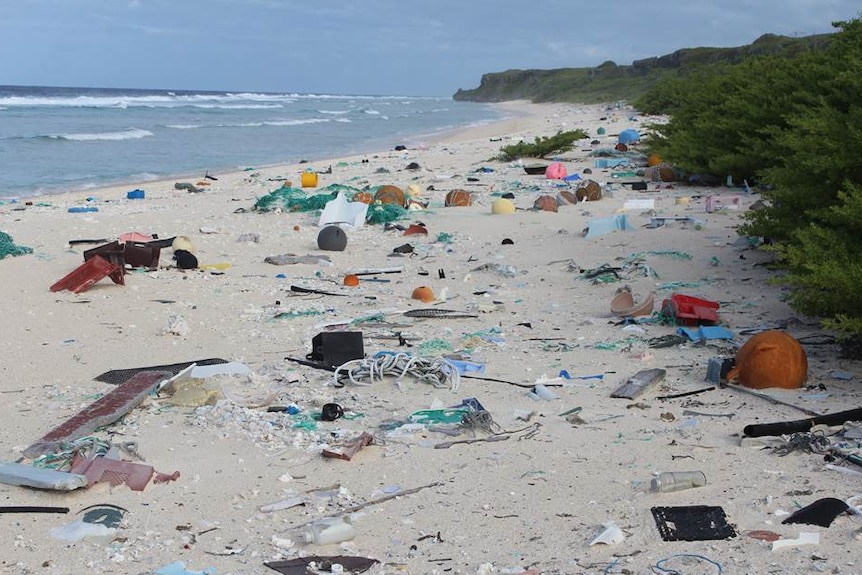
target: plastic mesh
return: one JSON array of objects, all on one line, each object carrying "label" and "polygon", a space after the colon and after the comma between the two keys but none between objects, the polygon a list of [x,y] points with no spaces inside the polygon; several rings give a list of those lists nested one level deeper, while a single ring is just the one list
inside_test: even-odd
[{"label": "plastic mesh", "polygon": [[0,231],[0,259],[3,259],[7,256],[18,256],[28,254],[33,252],[33,249],[29,247],[19,246],[14,243],[12,237],[4,232]]}]

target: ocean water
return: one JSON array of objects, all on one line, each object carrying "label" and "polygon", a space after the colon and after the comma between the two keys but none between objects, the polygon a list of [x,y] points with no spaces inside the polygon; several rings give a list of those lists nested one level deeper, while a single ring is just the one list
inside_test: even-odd
[{"label": "ocean water", "polygon": [[439,98],[182,91],[0,86],[0,198],[25,197],[118,184],[218,172],[371,152],[390,149],[399,144],[416,145],[429,135],[501,119],[501,112],[491,106]]}]

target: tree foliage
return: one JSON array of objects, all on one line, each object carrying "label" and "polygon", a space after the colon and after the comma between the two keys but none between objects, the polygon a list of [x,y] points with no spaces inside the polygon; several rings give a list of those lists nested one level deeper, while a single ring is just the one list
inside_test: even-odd
[{"label": "tree foliage", "polygon": [[651,149],[684,170],[760,183],[765,208],[748,213],[740,232],[770,238],[781,265],[787,269],[781,280],[790,287],[789,303],[798,311],[823,317],[825,325],[855,336],[862,336],[862,172],[862,19],[834,23],[838,30],[826,48],[807,52],[791,59],[773,55],[693,75],[651,90],[636,104],[640,109],[672,114],[668,123],[651,125],[655,135]]},{"label": "tree foliage", "polygon": [[553,136],[536,137],[532,143],[522,141],[515,144],[501,147],[499,154],[492,159],[500,161],[511,161],[526,157],[534,157],[543,158],[549,155],[564,152],[571,150],[575,142],[589,136],[582,128],[572,131],[558,132]]}]

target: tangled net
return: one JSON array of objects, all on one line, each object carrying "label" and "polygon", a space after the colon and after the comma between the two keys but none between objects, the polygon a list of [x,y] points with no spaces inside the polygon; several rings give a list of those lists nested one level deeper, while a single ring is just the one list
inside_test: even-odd
[{"label": "tangled net", "polygon": [[337,368],[334,373],[335,385],[340,385],[345,376],[352,383],[356,385],[368,386],[374,383],[375,379],[381,380],[386,376],[394,376],[399,379],[409,375],[425,383],[429,383],[438,388],[448,387],[455,392],[460,384],[460,375],[456,367],[442,358],[425,358],[403,353],[396,354],[383,354],[372,357],[349,361]]},{"label": "tangled net", "polygon": [[7,233],[0,231],[0,260],[8,256],[18,256],[34,252],[32,248],[23,246],[19,246],[14,243],[12,237]]},{"label": "tangled net", "polygon": [[819,454],[825,453],[830,449],[831,445],[829,438],[819,433],[807,432],[798,432],[787,436],[782,436],[786,444],[779,447],[774,448],[773,451],[780,456],[785,456],[794,452],[799,452]]}]

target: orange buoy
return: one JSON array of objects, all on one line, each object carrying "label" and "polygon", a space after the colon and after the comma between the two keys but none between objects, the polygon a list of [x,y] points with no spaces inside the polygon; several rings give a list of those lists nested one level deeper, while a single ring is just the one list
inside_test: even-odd
[{"label": "orange buoy", "polygon": [[468,191],[461,189],[457,189],[449,191],[445,198],[444,205],[447,207],[464,207],[472,205],[472,195]]},{"label": "orange buoy", "polygon": [[392,185],[384,185],[379,188],[374,195],[374,201],[379,202],[382,204],[391,204],[403,207],[405,204],[405,198],[404,193],[399,187]]},{"label": "orange buoy", "polygon": [[359,277],[354,274],[346,274],[343,280],[343,285],[350,287],[354,287],[359,286],[360,282]]},{"label": "orange buoy", "polygon": [[433,291],[430,287],[426,286],[419,286],[413,290],[411,297],[413,299],[419,300],[425,303],[430,303],[435,301],[435,296]]},{"label": "orange buoy", "polygon": [[557,212],[558,210],[558,204],[556,198],[549,195],[543,195],[536,199],[534,203],[534,209],[542,211]]},{"label": "orange buoy", "polygon": [[648,158],[647,162],[650,167],[656,166],[662,162],[662,160],[660,156],[656,154],[651,154]]},{"label": "orange buoy", "polygon": [[602,193],[601,185],[597,182],[593,180],[588,179],[581,182],[576,189],[575,194],[579,202],[580,201],[596,201],[601,199]]},{"label": "orange buoy", "polygon": [[728,382],[736,378],[743,386],[755,389],[775,388],[794,389],[801,388],[807,378],[808,365],[806,353],[799,342],[787,333],[776,330],[768,330],[752,336],[738,351],[734,368],[727,375]]}]

